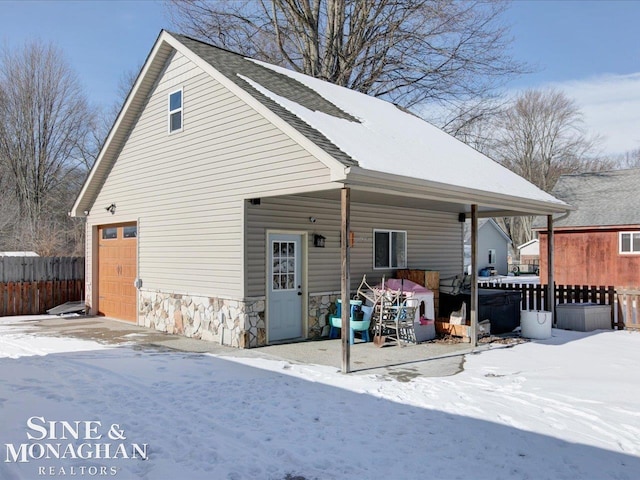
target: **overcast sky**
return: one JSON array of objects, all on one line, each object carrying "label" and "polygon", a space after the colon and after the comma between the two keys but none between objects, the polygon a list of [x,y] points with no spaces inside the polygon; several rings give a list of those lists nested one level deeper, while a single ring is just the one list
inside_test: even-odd
[{"label": "overcast sky", "polygon": [[[513,90],[534,87],[556,86],[578,101],[591,132],[604,136],[603,153],[620,153],[640,147],[640,1],[528,1],[520,0],[513,2],[505,19],[510,24],[513,38],[513,56],[536,67],[536,72],[517,79],[511,84]],[[17,46],[31,38],[53,41],[62,49],[87,90],[90,99],[98,105],[107,106],[116,98],[119,79],[127,72],[140,68],[161,29],[172,28],[163,2],[154,0],[118,1],[6,1],[0,1],[0,17],[2,21],[0,40],[10,46]]]}]

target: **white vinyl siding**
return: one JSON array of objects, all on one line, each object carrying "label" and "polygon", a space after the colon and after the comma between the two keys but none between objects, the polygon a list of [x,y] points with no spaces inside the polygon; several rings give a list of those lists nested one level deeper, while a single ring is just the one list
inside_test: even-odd
[{"label": "white vinyl siding", "polygon": [[[263,198],[260,205],[247,205],[247,258],[248,296],[264,296],[265,275],[265,233],[267,229],[308,231],[308,290],[310,294],[339,291],[341,274],[340,261],[340,202],[299,196]],[[462,274],[462,228],[455,213],[436,212],[386,206],[351,203],[351,229],[354,234],[355,243],[351,250],[351,288],[356,289],[365,273],[369,281],[378,282],[383,275],[387,278],[394,274],[395,269],[373,270],[373,228],[407,231],[407,264],[408,268],[439,270],[442,278]],[[313,233],[321,234],[326,237],[324,248],[313,247]],[[315,223],[309,222],[309,217],[315,217]]]},{"label": "white vinyl siding", "polygon": [[[144,290],[239,298],[244,295],[243,234],[244,203],[246,199],[270,194],[303,192],[329,183],[329,171],[324,165],[185,57],[177,53],[170,60],[97,197],[87,221],[94,225],[138,220],[139,272]],[[179,87],[188,95],[188,109],[183,110],[185,129],[180,135],[167,135],[167,99],[170,92],[175,92]],[[104,206],[117,203],[116,215],[106,214]]]}]

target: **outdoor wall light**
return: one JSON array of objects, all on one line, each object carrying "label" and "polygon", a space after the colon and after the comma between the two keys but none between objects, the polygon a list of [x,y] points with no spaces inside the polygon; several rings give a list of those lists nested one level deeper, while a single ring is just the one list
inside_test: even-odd
[{"label": "outdoor wall light", "polygon": [[310,223],[316,223],[316,218],[312,216],[310,217],[309,218]]},{"label": "outdoor wall light", "polygon": [[325,242],[326,238],[323,236],[319,234],[314,234],[313,237],[313,243],[315,247],[324,248],[325,246]]},{"label": "outdoor wall light", "polygon": [[117,204],[113,203],[112,204],[106,207],[105,209],[106,211],[111,213],[112,215],[115,214],[116,209],[116,205]]}]

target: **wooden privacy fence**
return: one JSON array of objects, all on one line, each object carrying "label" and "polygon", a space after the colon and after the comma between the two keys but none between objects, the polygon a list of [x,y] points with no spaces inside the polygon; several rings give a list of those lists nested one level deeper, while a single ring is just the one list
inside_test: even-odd
[{"label": "wooden privacy fence", "polygon": [[84,257],[10,257],[0,257],[0,283],[17,282],[49,281],[54,280],[77,280],[84,279]]},{"label": "wooden privacy fence", "polygon": [[640,307],[640,290],[636,289],[626,289],[620,288],[617,292],[618,315],[619,323],[623,324],[625,328],[637,330],[640,330],[640,325],[638,308]]},{"label": "wooden privacy fence", "polygon": [[[554,307],[558,304],[573,303],[593,303],[603,305],[611,305],[611,317],[612,327],[624,328],[624,324],[621,317],[616,323],[614,306],[616,299],[616,289],[612,286],[591,286],[569,285],[556,285]],[[489,283],[479,283],[479,288],[510,290],[521,291],[521,310],[550,310],[546,298],[547,285],[533,284],[523,284]]]},{"label": "wooden privacy fence", "polygon": [[71,301],[79,301],[84,299],[84,280],[58,280],[54,281],[24,282],[14,282],[0,283],[0,316],[27,315],[41,314],[58,305]]},{"label": "wooden privacy fence", "polygon": [[84,299],[84,257],[0,257],[0,316],[41,314],[54,307],[70,301],[80,301]]}]

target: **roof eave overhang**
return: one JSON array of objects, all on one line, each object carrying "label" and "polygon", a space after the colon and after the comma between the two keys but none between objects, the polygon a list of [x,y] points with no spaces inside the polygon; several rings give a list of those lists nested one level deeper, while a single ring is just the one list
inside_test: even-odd
[{"label": "roof eave overhang", "polygon": [[535,215],[549,215],[565,213],[574,208],[559,200],[554,202],[513,196],[426,180],[391,174],[390,173],[364,169],[360,167],[346,167],[346,173],[345,184],[355,189],[388,194],[398,195],[450,203],[459,204],[461,212],[468,212],[472,204],[479,205],[479,217],[493,217]]}]

